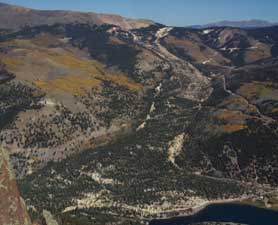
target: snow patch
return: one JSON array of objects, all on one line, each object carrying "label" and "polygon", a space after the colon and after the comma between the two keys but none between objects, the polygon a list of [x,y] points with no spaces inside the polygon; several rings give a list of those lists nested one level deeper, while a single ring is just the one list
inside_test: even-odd
[{"label": "snow patch", "polygon": [[240,50],[240,48],[229,48],[228,50],[229,50],[231,54],[232,52]]},{"label": "snow patch", "polygon": [[117,31],[121,30],[117,27],[114,27],[110,28],[108,31],[107,29],[107,33],[111,34],[116,33],[117,33]]},{"label": "snow patch", "polygon": [[212,60],[211,58],[207,60],[202,62],[203,65],[205,65],[213,61]]},{"label": "snow patch", "polygon": [[206,29],[208,30],[203,30],[203,34],[208,34],[212,32],[213,31],[215,30],[212,29]]},{"label": "snow patch", "polygon": [[156,37],[160,39],[166,37],[173,28],[171,27],[166,27],[159,29],[156,34]]},{"label": "snow patch", "polygon": [[156,110],[154,102],[152,104],[149,112],[151,113],[155,111]]},{"label": "snow patch", "polygon": [[146,121],[142,123],[136,130],[136,131],[143,130],[141,129],[145,128],[146,124]]},{"label": "snow patch", "polygon": [[48,99],[44,99],[39,102],[41,105],[46,106],[52,106],[52,107],[57,105],[58,104],[51,99],[47,98]]}]

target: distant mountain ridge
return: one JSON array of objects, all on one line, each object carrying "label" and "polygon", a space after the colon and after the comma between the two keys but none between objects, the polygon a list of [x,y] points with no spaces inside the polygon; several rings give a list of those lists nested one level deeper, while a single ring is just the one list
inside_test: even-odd
[{"label": "distant mountain ridge", "polygon": [[213,23],[209,23],[209,24],[193,26],[195,28],[200,28],[217,27],[227,27],[246,28],[252,28],[267,27],[274,26],[278,25],[278,23],[275,23],[263,20],[252,19],[252,20],[235,21],[231,21],[225,20]]},{"label": "distant mountain ridge", "polygon": [[106,24],[110,24],[118,26],[125,30],[146,27],[154,23],[154,22],[150,20],[138,19],[129,19],[118,15],[106,14],[100,14],[92,12],[80,12],[76,11],[56,10],[39,10],[31,9],[19,6],[2,3],[0,1],[0,29],[8,29],[17,30],[25,26],[51,25],[58,23],[66,24],[69,23],[86,23],[98,25]]},{"label": "distant mountain ridge", "polygon": [[[84,12],[65,10],[42,10],[32,9],[20,6],[3,3],[0,2],[0,29],[18,30],[25,26],[52,25],[58,23],[62,24],[79,23],[86,23],[99,26],[105,24],[109,24],[118,26],[125,30],[135,29],[147,27],[156,23],[152,20],[146,19],[132,19],[123,17],[119,15],[99,13],[89,12]],[[225,20],[217,22],[200,25],[193,25],[188,27],[202,29],[212,27],[224,27],[247,28],[252,28],[269,27],[278,25],[278,23],[269,22],[264,20],[252,19],[253,20],[233,21]]]}]

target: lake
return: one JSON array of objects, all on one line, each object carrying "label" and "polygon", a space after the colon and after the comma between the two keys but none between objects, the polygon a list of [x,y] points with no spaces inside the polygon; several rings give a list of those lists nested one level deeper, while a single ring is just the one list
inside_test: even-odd
[{"label": "lake", "polygon": [[182,217],[178,217],[170,219],[160,220],[152,220],[149,225],[186,225],[194,223],[207,222],[229,222],[245,224],[252,225],[278,225],[278,211],[271,210],[267,209],[259,208],[252,206],[240,204],[234,204],[230,203],[228,204],[212,204],[195,214],[191,216]]}]

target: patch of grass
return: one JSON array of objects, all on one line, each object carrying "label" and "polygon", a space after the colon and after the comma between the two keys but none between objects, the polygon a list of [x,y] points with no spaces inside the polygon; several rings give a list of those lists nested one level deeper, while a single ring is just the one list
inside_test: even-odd
[{"label": "patch of grass", "polygon": [[220,120],[228,121],[235,118],[235,117],[239,117],[243,114],[241,112],[237,111],[228,111],[224,110],[226,111],[220,113],[220,114],[217,115],[217,118]]},{"label": "patch of grass", "polygon": [[225,124],[220,126],[220,127],[223,131],[231,133],[229,132],[235,132],[248,128],[248,127],[245,122],[245,118],[244,114],[239,111],[231,111],[225,110],[216,115],[217,120],[219,120]]},{"label": "patch of grass", "polygon": [[87,73],[89,73],[97,77],[97,78],[111,81],[121,86],[127,87],[129,89],[135,91],[140,91],[142,87],[141,86],[141,85],[136,83],[132,81],[126,76],[122,74],[118,73],[113,73],[109,72],[105,69],[103,64],[95,60],[92,60],[81,58],[80,59],[76,57],[70,53],[64,54],[55,54],[51,53],[49,54],[51,58],[51,59],[57,63],[61,64],[68,67],[72,69],[77,69]]},{"label": "patch of grass", "polygon": [[221,126],[221,130],[222,129],[226,132],[232,132],[230,133],[235,132],[246,129],[249,127],[245,124],[229,124]]},{"label": "patch of grass", "polygon": [[278,113],[278,108],[273,108],[271,112],[274,113]]},{"label": "patch of grass", "polygon": [[[34,63],[41,58],[48,59],[55,63],[56,65],[68,68],[75,73],[81,72],[90,75],[92,78],[85,79],[81,77],[75,76],[71,76],[64,78],[59,78],[54,80],[48,81],[50,80],[35,81],[36,85],[46,91],[55,89],[58,90],[63,90],[67,92],[72,93],[76,92],[77,95],[83,95],[85,91],[82,91],[84,87],[93,87],[101,82],[100,80],[112,81],[114,83],[127,88],[133,91],[139,92],[142,88],[141,85],[129,79],[125,74],[121,73],[117,73],[111,72],[105,69],[105,65],[98,61],[85,58],[80,56],[80,57],[71,52],[67,50],[62,53],[50,48],[43,48],[39,50],[42,54],[39,56],[32,56],[32,62]],[[17,58],[18,57],[3,57],[2,61],[8,68],[15,69],[20,72],[20,67],[28,64],[28,62]],[[30,50],[24,49],[26,54],[31,54]],[[71,81],[74,84],[70,84]],[[74,88],[78,88],[75,91]]]},{"label": "patch of grass", "polygon": [[108,80],[109,80],[121,86],[123,86],[133,91],[139,91],[143,88],[142,87],[141,85],[134,82],[131,82],[129,78],[125,76],[118,74],[113,74],[115,75],[109,74],[106,75],[107,79]]},{"label": "patch of grass", "polygon": [[274,83],[270,82],[264,82],[252,81],[254,82],[244,84],[244,85],[240,87],[239,92],[239,93],[247,98],[247,99],[252,100],[261,98],[265,96],[276,98],[275,96],[278,96],[278,93],[277,88]]},{"label": "patch of grass", "polygon": [[42,46],[48,47],[57,45],[61,44],[58,39],[54,36],[50,34],[46,33],[42,33],[36,36],[36,37],[32,39],[32,43],[33,43],[41,47]]},{"label": "patch of grass", "polygon": [[8,67],[13,67],[20,66],[24,64],[24,61],[16,58],[8,57],[4,57],[0,60]]},{"label": "patch of grass", "polygon": [[90,78],[85,78],[77,76],[71,75],[67,76],[65,76],[57,78],[57,79],[46,81],[39,80],[34,82],[35,85],[40,88],[45,92],[49,92],[57,90],[61,90],[68,93],[79,96],[83,96],[86,94],[86,90],[88,90],[98,85],[99,85],[100,81],[92,77]]},{"label": "patch of grass", "polygon": [[50,50],[49,50],[46,52],[49,58],[56,63],[60,64],[67,67],[71,69],[75,69],[79,70],[93,74],[99,74],[100,72],[99,68],[101,68],[101,64],[96,61],[91,60],[83,58],[79,58],[71,53],[70,52],[60,53]]}]

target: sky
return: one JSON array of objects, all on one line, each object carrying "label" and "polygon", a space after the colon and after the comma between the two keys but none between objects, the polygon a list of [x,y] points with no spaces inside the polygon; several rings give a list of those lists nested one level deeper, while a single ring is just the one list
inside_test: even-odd
[{"label": "sky", "polygon": [[15,4],[37,9],[58,9],[82,11],[89,11],[103,13],[111,13],[120,15],[131,18],[142,18],[151,19],[157,22],[172,26],[200,25],[223,20],[239,20],[258,19],[267,20],[271,22],[278,22],[278,0],[0,0],[0,2]]}]

